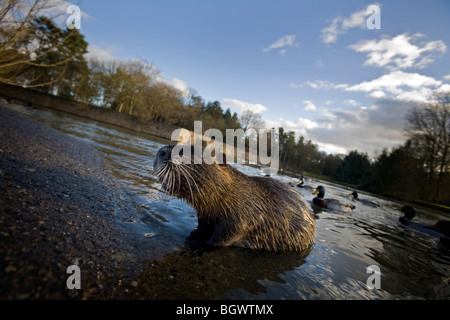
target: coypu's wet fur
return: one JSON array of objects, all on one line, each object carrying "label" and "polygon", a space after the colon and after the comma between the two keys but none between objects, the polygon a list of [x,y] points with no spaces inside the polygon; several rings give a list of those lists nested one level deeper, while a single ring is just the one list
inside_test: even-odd
[{"label": "coypu's wet fur", "polygon": [[163,187],[169,194],[185,200],[196,209],[198,217],[198,226],[196,234],[209,244],[215,246],[234,246],[271,251],[307,251],[313,243],[315,230],[315,223],[312,215],[302,200],[301,195],[288,186],[269,177],[254,177],[245,175],[228,164],[205,164],[194,164],[194,151],[192,147],[191,160],[189,164],[172,161],[171,154],[173,146],[167,146],[160,149],[154,161],[154,170]]}]

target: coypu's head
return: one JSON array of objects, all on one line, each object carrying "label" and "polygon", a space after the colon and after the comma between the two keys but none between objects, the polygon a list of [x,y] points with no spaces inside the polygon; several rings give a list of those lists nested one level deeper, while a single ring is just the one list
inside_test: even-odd
[{"label": "coypu's head", "polygon": [[194,147],[188,147],[175,149],[176,146],[165,146],[158,151],[153,164],[154,171],[163,188],[171,195],[185,200],[193,205],[201,199],[203,201],[214,195],[212,194],[223,188],[231,179],[232,167],[226,164],[220,165],[216,162],[208,163],[203,157],[203,147],[200,152],[196,153]]}]

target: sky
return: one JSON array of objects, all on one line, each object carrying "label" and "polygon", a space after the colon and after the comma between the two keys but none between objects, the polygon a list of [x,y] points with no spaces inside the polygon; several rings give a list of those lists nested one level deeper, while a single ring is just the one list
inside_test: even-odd
[{"label": "sky", "polygon": [[[158,68],[165,81],[185,92],[194,92],[207,101],[219,101],[223,108],[239,114],[249,109],[260,114],[268,128],[281,126],[286,131],[293,131],[317,144],[319,149],[328,153],[344,154],[356,149],[374,157],[385,148],[390,149],[404,143],[407,112],[416,106],[420,107],[437,92],[450,91],[450,0],[415,1],[411,0],[369,1],[330,0],[302,1],[276,0],[205,0],[123,1],[70,1],[82,10],[81,31],[89,45],[89,55],[102,59],[142,59]],[[374,5],[380,12],[369,10]]]}]

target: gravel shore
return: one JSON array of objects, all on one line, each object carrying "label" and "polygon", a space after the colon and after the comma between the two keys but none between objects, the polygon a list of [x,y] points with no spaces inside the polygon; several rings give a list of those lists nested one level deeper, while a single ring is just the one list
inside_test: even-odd
[{"label": "gravel shore", "polygon": [[[119,207],[133,211],[132,199],[114,196],[109,179],[102,170],[102,158],[97,151],[82,141],[29,119],[5,107],[4,102],[0,103],[0,299],[87,299],[110,298],[128,291],[123,286],[124,280],[134,276],[145,259],[146,253],[154,250],[150,242],[142,243],[132,237],[119,227],[116,216]],[[79,265],[81,272],[82,290],[69,290],[65,284],[69,276],[66,269],[71,265]]]}]

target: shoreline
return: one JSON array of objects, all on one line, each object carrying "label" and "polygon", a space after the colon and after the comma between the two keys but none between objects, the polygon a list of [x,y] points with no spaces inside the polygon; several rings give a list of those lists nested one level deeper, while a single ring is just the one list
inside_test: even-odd
[{"label": "shoreline", "polygon": [[147,134],[170,141],[172,133],[177,127],[154,121],[149,121],[145,125],[136,118],[126,114],[103,108],[65,99],[59,97],[20,87],[16,87],[3,84],[0,84],[0,98],[2,97],[10,103],[14,103],[14,100],[18,102],[33,107],[43,107],[67,113],[113,125],[134,131]]}]

